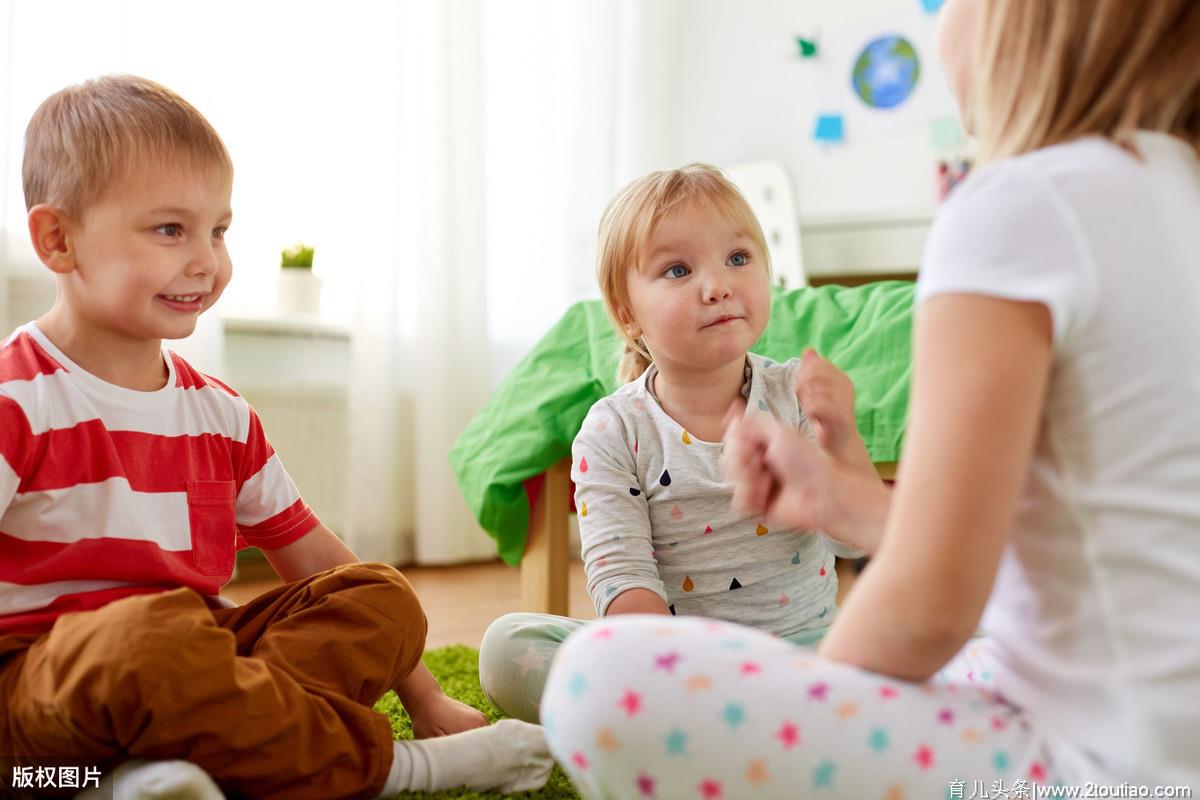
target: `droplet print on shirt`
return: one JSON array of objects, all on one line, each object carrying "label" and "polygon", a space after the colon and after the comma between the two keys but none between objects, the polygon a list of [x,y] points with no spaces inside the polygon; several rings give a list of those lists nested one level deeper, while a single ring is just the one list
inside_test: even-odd
[{"label": "droplet print on shirt", "polygon": [[671,512],[671,516],[673,520],[677,522],[683,520],[684,514],[682,510],[677,503],[673,508]]},{"label": "droplet print on shirt", "polygon": [[797,565],[801,563],[800,554],[798,550],[791,560],[792,565]]},{"label": "droplet print on shirt", "polygon": [[588,514],[588,511],[586,502],[582,502],[580,508],[580,518],[586,518]]},{"label": "droplet print on shirt", "polygon": [[694,583],[690,577],[691,576],[686,576],[682,584],[683,591],[688,592],[692,592],[694,589]]},{"label": "droplet print on shirt", "polygon": [[790,602],[790,597],[785,593],[781,593],[779,599],[779,606],[782,607],[788,605]]},{"label": "droplet print on shirt", "polygon": [[711,525],[706,525],[704,532],[704,535],[711,535],[714,533],[712,528]]},{"label": "droplet print on shirt", "polygon": [[581,461],[579,467],[581,473],[586,473],[588,470],[588,466],[586,456],[581,457]]},{"label": "droplet print on shirt", "polygon": [[629,490],[631,496],[635,497],[640,496],[641,490],[635,487],[630,487]]},{"label": "droplet print on shirt", "polygon": [[822,565],[819,571],[819,576],[824,577],[826,574],[826,570],[824,565]]},{"label": "droplet print on shirt", "polygon": [[638,452],[638,442],[639,441],[635,440],[634,449],[634,451],[633,449],[635,456]]},{"label": "droplet print on shirt", "polygon": [[660,484],[665,487],[671,485],[671,477],[668,470],[664,470],[659,480]]},{"label": "droplet print on shirt", "polygon": [[734,578],[731,583],[729,589],[734,590],[742,588],[742,584],[737,580],[739,579]]},{"label": "droplet print on shirt", "polygon": [[669,611],[673,617],[676,615],[676,609],[674,604],[673,604],[669,606]]},{"label": "droplet print on shirt", "polygon": [[768,406],[765,400],[759,398],[758,402],[758,406],[761,411],[768,411]]},{"label": "droplet print on shirt", "polygon": [[681,438],[683,445],[691,445],[692,441],[687,431],[684,430]]},{"label": "droplet print on shirt", "polygon": [[756,528],[756,535],[763,536],[769,533],[769,529],[765,526],[760,523]]}]

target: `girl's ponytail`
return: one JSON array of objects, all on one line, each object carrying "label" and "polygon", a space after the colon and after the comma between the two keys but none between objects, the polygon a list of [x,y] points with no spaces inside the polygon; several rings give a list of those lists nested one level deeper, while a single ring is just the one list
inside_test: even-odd
[{"label": "girl's ponytail", "polygon": [[625,339],[617,371],[618,381],[622,384],[628,383],[638,378],[649,366],[651,362],[639,339],[636,343]]}]

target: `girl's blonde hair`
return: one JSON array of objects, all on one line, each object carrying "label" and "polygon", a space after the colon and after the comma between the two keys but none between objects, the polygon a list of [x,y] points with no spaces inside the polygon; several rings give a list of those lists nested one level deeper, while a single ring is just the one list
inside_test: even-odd
[{"label": "girl's blonde hair", "polygon": [[660,223],[675,209],[697,202],[707,204],[739,223],[770,270],[769,253],[761,227],[748,203],[734,184],[718,168],[696,162],[678,169],[655,172],[634,181],[622,189],[609,204],[600,221],[597,260],[597,277],[607,311],[623,342],[617,378],[623,383],[635,379],[649,366],[651,358],[643,343],[628,336],[625,323],[631,318],[627,278],[631,271],[640,267],[648,243]]},{"label": "girl's blonde hair", "polygon": [[979,22],[974,75],[964,110],[970,126],[980,139],[982,160],[993,160],[1089,135],[1101,135],[1132,149],[1133,133],[1142,128],[1176,135],[1200,150],[1200,2],[1193,0],[984,0]]},{"label": "girl's blonde hair", "polygon": [[198,168],[216,168],[232,176],[232,162],[219,135],[199,111],[175,93],[154,81],[130,75],[108,75],[63,89],[46,99],[35,111],[27,127],[22,174],[27,210],[40,203],[52,204],[75,216],[82,215],[112,184],[134,168],[182,159],[184,164]]}]

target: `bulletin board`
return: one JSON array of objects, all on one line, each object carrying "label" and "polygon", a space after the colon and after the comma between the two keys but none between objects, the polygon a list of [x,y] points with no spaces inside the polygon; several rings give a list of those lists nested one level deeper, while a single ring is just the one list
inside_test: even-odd
[{"label": "bulletin board", "polygon": [[[822,187],[821,197],[806,196],[803,208],[808,219],[924,217],[932,216],[951,176],[957,176],[969,160],[971,146],[962,128],[954,99],[940,63],[937,48],[937,26],[943,0],[878,0],[868,3],[807,3],[807,12],[794,34],[794,65],[803,72],[806,85],[802,123],[806,141],[799,150],[798,179],[802,185]],[[914,187],[910,192],[896,187]]]}]

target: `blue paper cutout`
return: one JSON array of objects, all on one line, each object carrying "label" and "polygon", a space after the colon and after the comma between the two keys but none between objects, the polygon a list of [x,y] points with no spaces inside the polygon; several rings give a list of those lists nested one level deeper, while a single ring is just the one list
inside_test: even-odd
[{"label": "blue paper cutout", "polygon": [[814,140],[824,143],[839,143],[845,140],[844,119],[841,114],[820,114],[817,119],[813,135]]}]

